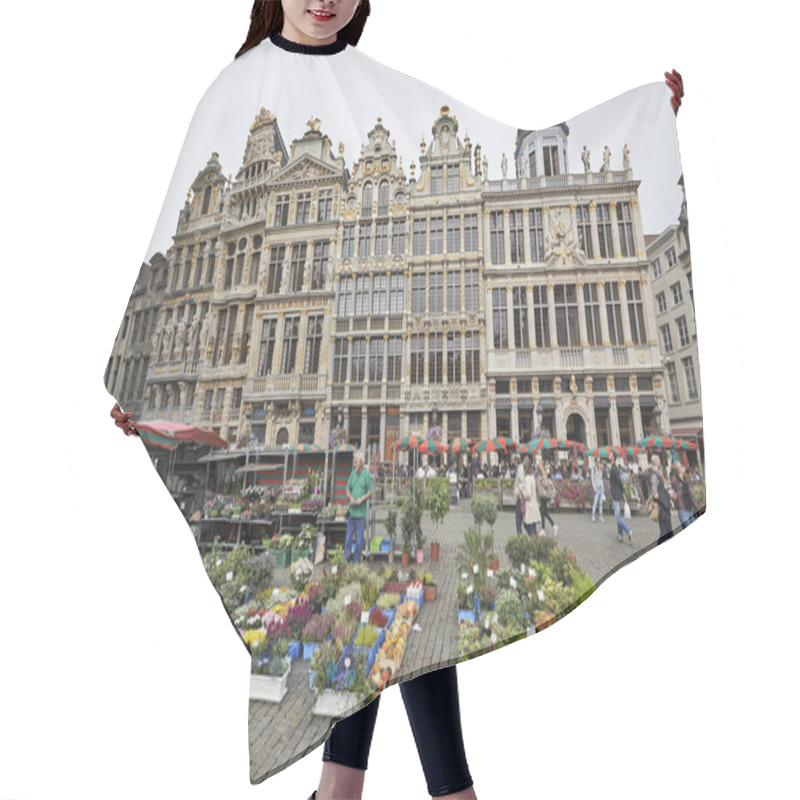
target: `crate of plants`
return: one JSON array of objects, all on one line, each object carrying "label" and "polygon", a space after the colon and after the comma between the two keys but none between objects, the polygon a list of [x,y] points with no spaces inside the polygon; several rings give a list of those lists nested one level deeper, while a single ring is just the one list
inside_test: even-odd
[{"label": "crate of plants", "polygon": [[318,693],[333,684],[336,675],[338,663],[343,649],[342,640],[330,639],[319,644],[310,660],[309,689]]},{"label": "crate of plants", "polygon": [[424,601],[424,587],[421,581],[417,579],[409,583],[406,589],[405,596],[405,600],[413,600],[421,608]]},{"label": "crate of plants", "polygon": [[319,646],[325,642],[332,630],[336,620],[333,614],[327,613],[320,614],[312,614],[303,629],[302,635],[303,651],[303,660],[311,660]]},{"label": "crate of plants", "polygon": [[376,605],[385,612],[390,610],[394,611],[399,604],[401,599],[401,595],[398,592],[384,591],[377,597]]},{"label": "crate of plants", "polygon": [[332,717],[341,716],[362,701],[372,690],[367,678],[367,658],[364,653],[356,652],[349,644],[343,650],[336,663],[332,672],[326,671],[324,681],[315,680],[316,701],[313,711],[314,715]]},{"label": "crate of plants", "polygon": [[355,652],[363,654],[367,659],[367,664],[368,668],[372,666],[377,652],[385,639],[386,632],[384,628],[377,628],[368,623],[360,625],[356,633],[351,642]]},{"label": "crate of plants", "polygon": [[275,561],[277,567],[284,567],[288,566],[291,549],[294,540],[291,535],[279,535],[275,534],[269,541],[268,551]]},{"label": "crate of plants", "polygon": [[395,613],[395,609],[383,609],[376,603],[370,610],[368,620],[369,624],[378,628],[387,628],[393,621]]},{"label": "crate of plants", "polygon": [[474,586],[471,584],[467,584],[462,581],[458,586],[456,592],[457,597],[456,604],[457,615],[459,623],[466,621],[467,622],[475,623],[477,615],[477,597],[474,592]]},{"label": "crate of plants", "polygon": [[269,637],[261,632],[249,631],[245,641],[249,644],[251,655],[250,699],[280,703],[287,691],[287,681],[291,666],[291,661],[288,655],[288,641],[281,637]]}]

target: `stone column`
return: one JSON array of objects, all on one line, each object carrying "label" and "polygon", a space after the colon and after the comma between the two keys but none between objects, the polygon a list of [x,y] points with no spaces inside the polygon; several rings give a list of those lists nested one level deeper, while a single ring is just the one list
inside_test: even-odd
[{"label": "stone column", "polygon": [[619,232],[617,216],[617,204],[614,200],[609,203],[610,209],[610,215],[613,250],[613,258],[618,259],[622,257],[621,254]]},{"label": "stone column", "polygon": [[596,210],[596,202],[592,201],[589,205],[589,214],[591,233],[592,248],[596,259],[600,257],[599,239],[598,230]]}]

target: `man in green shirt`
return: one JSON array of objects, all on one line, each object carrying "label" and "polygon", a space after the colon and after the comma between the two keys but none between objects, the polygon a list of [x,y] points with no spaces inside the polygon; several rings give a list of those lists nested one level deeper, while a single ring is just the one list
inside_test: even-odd
[{"label": "man in green shirt", "polygon": [[[345,561],[358,563],[361,559],[363,550],[367,507],[366,502],[372,497],[372,481],[368,470],[364,467],[363,455],[357,450],[354,454],[354,467],[346,486],[346,491],[349,503],[349,517],[347,523],[345,546]],[[351,555],[354,531],[355,533],[355,553]]]}]

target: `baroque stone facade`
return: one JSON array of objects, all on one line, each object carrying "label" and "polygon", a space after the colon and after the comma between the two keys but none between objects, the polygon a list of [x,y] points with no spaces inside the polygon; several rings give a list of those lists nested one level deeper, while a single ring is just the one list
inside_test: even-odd
[{"label": "baroque stone facade", "polygon": [[390,460],[393,441],[440,423],[445,438],[507,435],[524,441],[543,432],[589,444],[628,443],[649,432],[669,432],[670,420],[638,193],[625,146],[621,154],[622,169],[612,169],[613,153],[606,146],[601,169],[592,172],[589,152],[584,147],[582,173],[568,171],[566,123],[541,131],[518,131],[513,150],[516,177],[509,177],[506,153],[502,154],[499,179],[489,179],[489,164],[446,105],[441,108],[407,175],[391,134],[379,117],[349,172],[340,143],[336,149],[317,118],[311,118],[304,135],[285,147],[277,119],[265,108],[254,119],[237,176],[225,176],[215,152],[191,185],[167,256],[156,253],[133,294],[107,369],[106,386],[137,419],[174,419],[210,428],[233,443],[250,436],[269,446],[308,441],[325,447],[332,427],[342,424],[351,443],[370,449],[371,459]]}]

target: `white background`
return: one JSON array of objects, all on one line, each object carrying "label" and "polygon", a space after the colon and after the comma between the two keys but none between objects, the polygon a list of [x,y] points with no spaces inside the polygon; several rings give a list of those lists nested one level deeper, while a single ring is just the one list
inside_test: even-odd
[{"label": "white background", "polygon": [[[796,566],[797,562],[796,375],[797,210],[788,189],[795,182],[795,90],[788,81],[795,23],[777,2],[708,4],[679,0],[661,5],[627,2],[549,4],[512,0],[437,2],[377,0],[360,45],[372,58],[423,79],[499,120],[528,128],[568,118],[676,67],[685,77],[686,97],[677,119],[690,219],[707,455],[709,511],[691,530],[613,575],[586,604],[548,631],[458,667],[465,742],[478,797],[738,798],[794,796],[791,760],[797,750]],[[2,27],[4,283],[2,408],[4,457],[0,599],[0,799],[306,798],[317,785],[322,748],[259,786],[249,784],[247,732],[249,660],[202,568],[192,536],[141,445],[114,427],[102,374],[196,103],[245,38],[250,0],[139,3],[49,2],[8,6]],[[399,691],[395,686],[383,694],[363,797],[391,799],[428,796]]]}]

